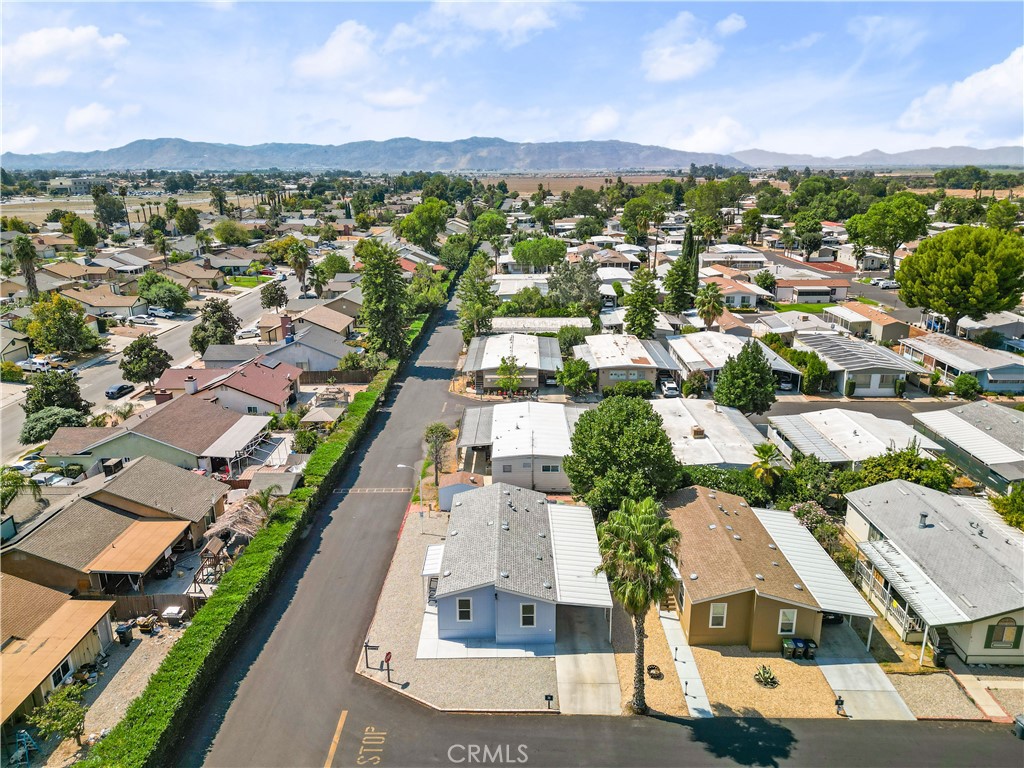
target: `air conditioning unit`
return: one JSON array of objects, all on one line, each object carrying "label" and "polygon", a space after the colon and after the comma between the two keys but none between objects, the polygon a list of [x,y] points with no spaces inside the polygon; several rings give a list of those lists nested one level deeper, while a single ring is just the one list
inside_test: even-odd
[{"label": "air conditioning unit", "polygon": [[705,438],[705,431],[703,427],[698,425],[692,425],[691,428],[691,437],[694,439],[701,439]]}]

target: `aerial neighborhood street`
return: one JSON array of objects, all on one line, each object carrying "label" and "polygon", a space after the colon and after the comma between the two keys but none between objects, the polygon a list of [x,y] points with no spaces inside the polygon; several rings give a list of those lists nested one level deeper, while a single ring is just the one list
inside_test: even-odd
[{"label": "aerial neighborhood street", "polygon": [[5,4],[0,10],[3,151],[0,164],[0,759],[6,765],[86,768],[489,765],[588,766],[1021,766],[1024,747],[1024,6],[998,3],[816,4],[536,3],[122,3]]}]

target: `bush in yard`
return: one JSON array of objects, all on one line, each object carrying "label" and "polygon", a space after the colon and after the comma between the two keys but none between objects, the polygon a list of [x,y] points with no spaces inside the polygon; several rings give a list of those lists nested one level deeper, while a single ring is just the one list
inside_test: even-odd
[{"label": "bush in yard", "polygon": [[0,381],[7,382],[23,382],[25,377],[23,370],[15,363],[11,361],[4,361],[0,366]]},{"label": "bush in yard", "polygon": [[954,381],[952,389],[953,393],[958,397],[965,400],[974,400],[981,394],[982,388],[977,378],[970,374],[963,373],[959,375]]},{"label": "bush in yard", "polygon": [[55,690],[50,694],[45,703],[34,709],[28,718],[29,722],[38,728],[43,738],[47,739],[54,734],[61,737],[74,737],[78,745],[82,744],[81,737],[84,732],[86,714],[89,708],[82,703],[83,695],[89,686],[67,685]]},{"label": "bush in yard", "polygon": [[293,441],[293,449],[296,453],[305,454],[311,454],[315,449],[319,442],[319,438],[315,431],[309,430],[300,430],[295,433]]},{"label": "bush in yard", "polygon": [[848,379],[845,384],[844,393],[846,397],[852,397],[856,389],[856,383],[853,379]]},{"label": "bush in yard", "polygon": [[683,397],[695,396],[699,398],[707,388],[707,376],[702,370],[695,370],[689,374],[683,383],[682,390]]},{"label": "bush in yard", "polygon": [[88,419],[87,415],[77,410],[55,406],[49,406],[27,416],[23,425],[19,439],[22,444],[30,444],[48,441],[59,428],[64,426],[77,427],[82,427],[86,426]]},{"label": "bush in yard", "polygon": [[640,380],[638,381],[630,381],[620,382],[605,388],[602,395],[606,398],[617,396],[649,398],[654,394],[654,384],[646,380]]},{"label": "bush in yard", "polygon": [[901,397],[905,394],[906,388],[906,379],[897,379],[894,383],[894,392],[897,397]]}]

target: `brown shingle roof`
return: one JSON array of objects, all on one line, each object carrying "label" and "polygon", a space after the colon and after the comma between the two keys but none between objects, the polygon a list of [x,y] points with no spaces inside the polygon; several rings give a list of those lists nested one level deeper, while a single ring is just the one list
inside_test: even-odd
[{"label": "brown shingle roof", "polygon": [[903,322],[896,318],[873,307],[857,301],[842,302],[839,306],[843,307],[860,315],[865,318],[882,325],[886,325]]},{"label": "brown shingle roof", "polygon": [[441,475],[439,487],[443,488],[449,486],[458,484],[473,485],[478,487],[482,487],[483,483],[480,475],[464,471],[460,471],[454,473]]},{"label": "brown shingle roof", "polygon": [[202,520],[216,500],[228,493],[230,487],[211,478],[201,476],[189,470],[147,456],[133,460],[122,470],[105,483],[94,493],[110,495],[159,510],[178,518],[195,522]]},{"label": "brown shingle roof", "polygon": [[44,452],[48,456],[69,456],[78,455],[90,445],[124,431],[122,426],[116,427],[62,427],[57,430],[48,442]]},{"label": "brown shingle roof", "polygon": [[171,264],[168,266],[166,271],[173,272],[188,277],[196,279],[214,279],[219,280],[223,279],[223,274],[217,269],[207,269],[200,265],[194,262],[181,262],[183,263]]},{"label": "brown shingle roof", "polygon": [[0,645],[4,645],[12,638],[26,638],[58,609],[60,605],[71,598],[68,594],[7,574],[0,573]]},{"label": "brown shingle roof", "polygon": [[61,291],[61,295],[92,306],[132,307],[143,300],[138,296],[115,294],[107,286],[99,286],[91,289],[72,288]]},{"label": "brown shingle roof", "polygon": [[742,497],[698,486],[692,486],[672,493],[664,502],[669,518],[680,533],[680,542],[677,549],[677,559],[686,590],[693,602],[701,602],[754,589],[759,595],[815,608],[819,606],[796,572]]},{"label": "brown shingle roof", "polygon": [[198,456],[237,423],[243,416],[197,397],[183,395],[163,404],[140,412],[124,422],[123,426],[132,432],[162,442]]},{"label": "brown shingle roof", "polygon": [[297,320],[317,325],[339,334],[345,333],[355,323],[354,319],[344,314],[328,308],[322,305],[318,305],[311,308],[297,317]]}]

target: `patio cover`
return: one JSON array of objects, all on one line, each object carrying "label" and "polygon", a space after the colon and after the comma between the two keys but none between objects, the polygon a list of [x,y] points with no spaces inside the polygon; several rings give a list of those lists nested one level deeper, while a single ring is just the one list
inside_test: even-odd
[{"label": "patio cover", "polygon": [[962,623],[970,620],[934,582],[904,553],[890,541],[884,540],[861,542],[858,547],[876,568],[890,583],[893,589],[901,595],[921,618],[930,626],[939,626]]},{"label": "patio cover", "polygon": [[201,454],[203,456],[230,459],[235,458],[254,439],[266,428],[270,421],[270,416],[242,415],[236,423],[232,426]]},{"label": "patio cover", "polygon": [[548,503],[558,604],[589,607],[612,608],[612,602],[606,575],[594,571],[601,563],[601,559],[592,511],[588,508]]},{"label": "patio cover", "polygon": [[754,509],[756,516],[824,611],[851,616],[875,617],[875,613],[837,565],[806,528],[789,511]]},{"label": "patio cover", "polygon": [[154,520],[140,521],[136,520],[126,529],[106,548],[85,567],[85,572],[144,574],[152,568],[177,541],[180,536],[190,525],[189,521],[175,520]]}]

